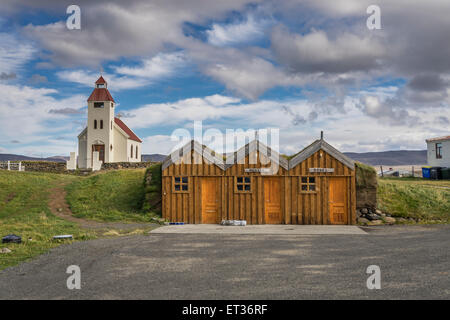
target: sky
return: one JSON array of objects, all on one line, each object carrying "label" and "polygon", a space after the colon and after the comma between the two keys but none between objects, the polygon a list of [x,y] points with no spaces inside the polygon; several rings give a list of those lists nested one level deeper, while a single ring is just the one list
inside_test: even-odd
[{"label": "sky", "polygon": [[[143,141],[143,153],[169,153],[176,143],[170,137],[179,128],[191,131],[195,121],[201,121],[204,130],[215,129],[225,133],[227,129],[256,130],[279,129],[279,150],[285,154],[294,154],[317,139],[323,130],[326,140],[341,151],[356,152],[426,149],[425,138],[450,135],[450,0],[333,0],[239,0],[217,1],[195,0],[62,1],[42,0],[2,0],[0,4],[0,152],[42,157],[64,155],[77,150],[77,136],[85,128],[87,119],[87,100],[99,75],[103,73],[122,119]],[[68,6],[77,4],[81,11],[80,30],[67,28]],[[380,9],[381,29],[369,29],[367,8],[375,3]]]}]

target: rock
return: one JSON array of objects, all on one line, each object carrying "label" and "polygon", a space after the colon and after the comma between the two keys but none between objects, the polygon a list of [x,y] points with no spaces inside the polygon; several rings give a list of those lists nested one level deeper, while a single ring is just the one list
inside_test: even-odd
[{"label": "rock", "polygon": [[386,214],[382,213],[381,216],[383,218],[387,217],[386,216]]},{"label": "rock", "polygon": [[62,208],[58,208],[57,210],[58,212],[62,212],[64,210]]},{"label": "rock", "polygon": [[358,223],[366,225],[370,222],[368,219],[361,217],[360,216],[357,220]]},{"label": "rock", "polygon": [[22,242],[22,238],[21,237],[14,234],[10,234],[2,238],[2,243],[20,243]]},{"label": "rock", "polygon": [[404,218],[397,218],[397,221],[401,223],[406,223],[408,220]]},{"label": "rock", "polygon": [[366,208],[362,208],[361,211],[362,214],[365,215],[369,213],[368,209]]},{"label": "rock", "polygon": [[394,224],[396,223],[396,219],[391,217],[384,217],[384,221],[388,224]]},{"label": "rock", "polygon": [[0,251],[0,253],[4,254],[7,253],[11,253],[12,251],[8,248],[2,248]]},{"label": "rock", "polygon": [[377,209],[375,211],[376,214],[381,215],[383,214],[381,210]]},{"label": "rock", "polygon": [[377,220],[381,220],[381,217],[376,214],[366,214],[365,216],[368,220],[373,221]]},{"label": "rock", "polygon": [[361,217],[362,215],[361,211],[358,209],[356,211],[357,217]]},{"label": "rock", "polygon": [[372,220],[374,221],[369,221],[368,225],[371,226],[382,225],[383,223],[383,221],[381,220]]}]

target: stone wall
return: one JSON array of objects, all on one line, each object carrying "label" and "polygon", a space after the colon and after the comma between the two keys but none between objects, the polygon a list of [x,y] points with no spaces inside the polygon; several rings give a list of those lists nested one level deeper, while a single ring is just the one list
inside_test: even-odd
[{"label": "stone wall", "polygon": [[137,162],[133,163],[129,162],[118,162],[116,163],[104,163],[102,166],[102,170],[117,169],[132,169],[143,168],[147,168],[155,164],[154,162]]},{"label": "stone wall", "polygon": [[45,172],[58,173],[65,173],[66,171],[66,163],[64,162],[39,161],[21,161],[23,167],[24,165],[25,167],[25,171]]}]

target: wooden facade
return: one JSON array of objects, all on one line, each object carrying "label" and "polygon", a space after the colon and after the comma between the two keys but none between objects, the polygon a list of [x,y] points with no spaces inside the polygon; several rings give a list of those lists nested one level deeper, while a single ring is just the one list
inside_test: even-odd
[{"label": "wooden facade", "polygon": [[214,155],[212,151],[194,141],[173,154],[177,160],[170,156],[164,161],[162,169],[163,217],[172,222],[198,223],[219,223],[223,220],[246,220],[248,224],[356,224],[356,195],[354,162],[322,140],[318,140],[288,161],[258,141],[253,141],[238,151],[227,161]]}]

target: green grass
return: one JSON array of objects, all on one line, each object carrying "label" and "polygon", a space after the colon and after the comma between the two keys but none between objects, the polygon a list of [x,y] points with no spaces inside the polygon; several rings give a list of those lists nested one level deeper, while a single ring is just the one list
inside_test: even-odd
[{"label": "green grass", "polygon": [[162,180],[162,176],[161,163],[155,164],[148,168],[145,174],[145,176],[151,175],[151,180],[148,186],[144,181],[145,194],[143,206],[143,210],[147,212],[153,212],[161,217],[161,204]]},{"label": "green grass", "polygon": [[378,185],[378,206],[381,210],[389,213],[395,216],[408,218],[409,217],[425,220],[440,220],[446,222],[450,222],[450,189],[446,189],[450,186],[450,181],[435,181],[416,178],[380,178]]},{"label": "green grass", "polygon": [[87,177],[76,180],[66,187],[67,193],[67,200],[73,213],[76,217],[102,221],[149,222],[153,214],[143,212],[144,188],[143,184],[145,169],[121,170],[110,171]]},{"label": "green grass", "polygon": [[60,234],[72,234],[75,240],[83,240],[93,238],[93,236],[82,230],[74,224],[66,221],[55,216],[51,213],[47,205],[49,190],[57,184],[75,180],[78,178],[76,177],[58,174],[44,173],[12,172],[0,170],[0,236],[2,237],[8,234],[15,234],[22,237],[23,244],[0,244],[0,248],[9,248],[13,252],[5,254],[0,254],[0,270],[47,251],[51,248],[58,246],[60,243],[53,241],[52,236]]}]

